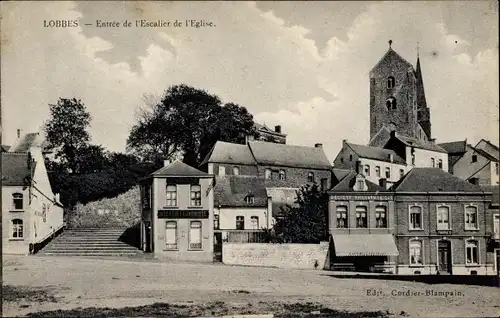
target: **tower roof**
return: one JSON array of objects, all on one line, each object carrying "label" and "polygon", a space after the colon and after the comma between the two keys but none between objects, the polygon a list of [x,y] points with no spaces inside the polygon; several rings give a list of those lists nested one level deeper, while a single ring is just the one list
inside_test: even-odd
[{"label": "tower roof", "polygon": [[386,60],[391,59],[397,60],[398,59],[401,61],[405,64],[406,64],[409,69],[414,70],[413,65],[392,49],[391,45],[388,50],[383,56],[372,69],[370,72],[370,77],[374,71]]},{"label": "tower roof", "polygon": [[416,79],[417,99],[417,104],[419,109],[422,108],[427,108],[427,106],[424,87],[423,83],[423,79],[421,69],[419,56],[417,59],[416,71],[415,73]]}]

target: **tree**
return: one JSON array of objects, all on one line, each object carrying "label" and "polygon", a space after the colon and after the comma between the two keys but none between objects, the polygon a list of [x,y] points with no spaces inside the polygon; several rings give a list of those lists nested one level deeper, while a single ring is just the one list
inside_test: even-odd
[{"label": "tree", "polygon": [[70,99],[60,98],[56,104],[49,104],[51,118],[45,124],[44,128],[47,142],[56,150],[56,157],[71,170],[76,169],[76,163],[75,159],[77,155],[78,148],[87,145],[90,139],[90,136],[87,130],[91,120],[91,116],[87,111],[85,106],[81,101],[74,98]]},{"label": "tree", "polygon": [[183,154],[183,162],[193,166],[198,166],[214,145],[217,140],[230,142],[243,143],[246,135],[252,131],[253,125],[253,117],[245,108],[233,103],[223,104],[217,96],[209,94],[205,91],[182,84],[169,87],[159,103],[148,106],[140,112],[140,117],[137,124],[132,127],[127,143],[128,150],[148,160],[159,162]]},{"label": "tree", "polygon": [[292,243],[318,243],[322,241],[328,240],[328,227],[327,223],[328,217],[328,196],[325,192],[320,190],[317,184],[303,186],[298,192],[298,196],[296,202],[298,206],[292,206],[288,205],[282,209],[282,215],[277,220],[273,230],[273,235],[272,240],[277,241],[276,237],[280,238],[280,241]]}]

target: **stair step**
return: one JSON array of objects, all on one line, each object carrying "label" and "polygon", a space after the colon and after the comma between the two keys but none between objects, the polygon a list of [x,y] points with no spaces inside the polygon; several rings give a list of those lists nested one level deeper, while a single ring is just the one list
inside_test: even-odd
[{"label": "stair step", "polygon": [[140,253],[130,252],[123,252],[119,253],[113,252],[94,252],[90,253],[72,252],[61,253],[57,252],[45,252],[40,255],[55,256],[133,256],[140,255]]},{"label": "stair step", "polygon": [[133,246],[124,244],[126,245],[111,246],[107,245],[93,245],[95,246],[89,245],[65,245],[63,246],[59,245],[53,246],[55,245],[47,245],[46,250],[73,250],[71,249],[80,250],[124,250],[128,249],[135,250],[138,248]]},{"label": "stair step", "polygon": [[68,249],[53,249],[47,248],[49,249],[42,250],[46,253],[58,253],[62,254],[73,253],[80,253],[84,254],[93,253],[134,253],[139,252],[139,249],[135,248],[126,249],[100,249],[102,248],[96,249],[80,249],[76,248]]},{"label": "stair step", "polygon": [[53,246],[74,246],[78,245],[93,246],[130,246],[131,244],[123,242],[118,241],[110,242],[102,242],[98,241],[94,242],[76,242],[61,241],[57,242],[53,242],[48,245]]}]

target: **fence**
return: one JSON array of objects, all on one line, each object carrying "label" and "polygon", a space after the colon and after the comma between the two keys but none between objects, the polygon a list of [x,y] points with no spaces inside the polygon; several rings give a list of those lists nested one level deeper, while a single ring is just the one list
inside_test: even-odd
[{"label": "fence", "polygon": [[229,243],[264,243],[265,241],[265,233],[261,230],[231,230],[226,232],[227,233],[227,237],[226,241]]}]

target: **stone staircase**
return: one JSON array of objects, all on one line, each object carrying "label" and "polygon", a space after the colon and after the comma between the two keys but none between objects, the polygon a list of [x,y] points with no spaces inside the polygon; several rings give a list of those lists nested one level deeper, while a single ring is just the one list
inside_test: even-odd
[{"label": "stone staircase", "polygon": [[43,255],[66,256],[133,256],[142,254],[142,252],[135,246],[139,238],[129,233],[126,228],[84,228],[80,229],[68,229],[49,243],[40,251],[36,254]]}]

